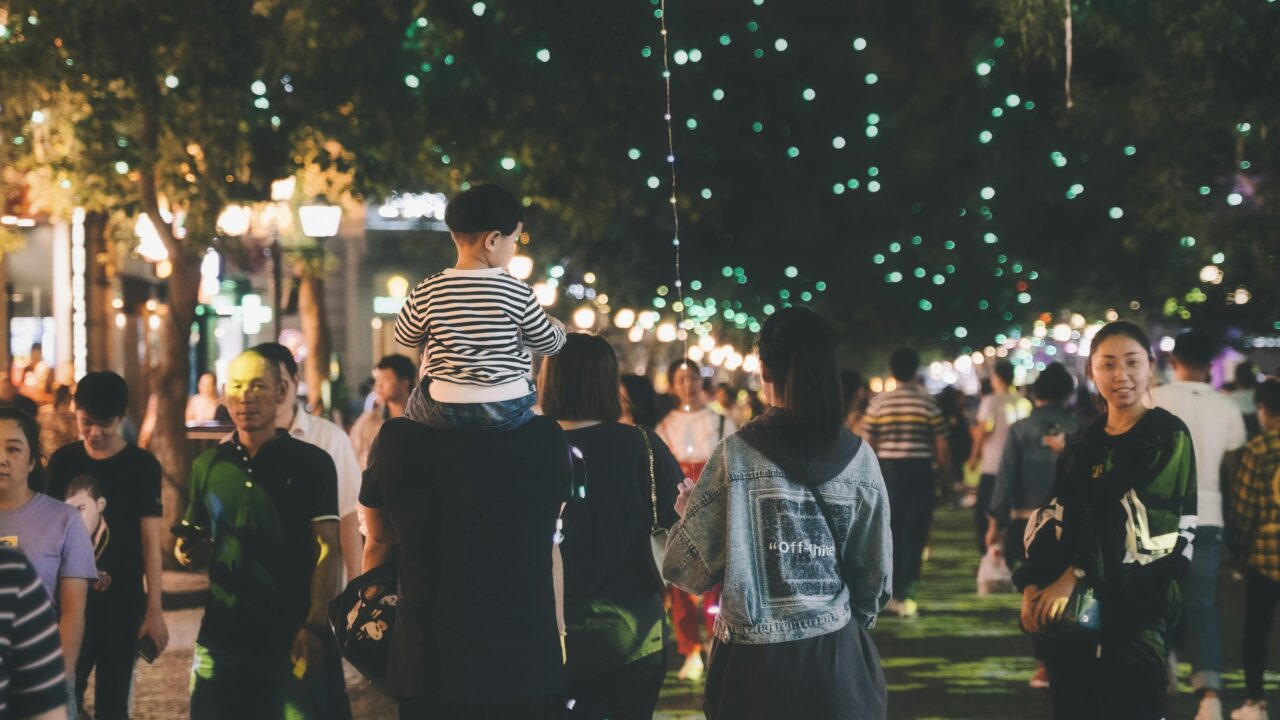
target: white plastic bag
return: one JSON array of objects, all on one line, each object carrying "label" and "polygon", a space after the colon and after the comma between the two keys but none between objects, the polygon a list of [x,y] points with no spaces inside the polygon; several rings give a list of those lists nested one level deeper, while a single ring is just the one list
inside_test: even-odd
[{"label": "white plastic bag", "polygon": [[977,592],[979,596],[986,596],[994,593],[1005,592],[1010,592],[1014,589],[1011,579],[1011,573],[998,546],[992,545],[982,559],[979,565],[977,576]]}]

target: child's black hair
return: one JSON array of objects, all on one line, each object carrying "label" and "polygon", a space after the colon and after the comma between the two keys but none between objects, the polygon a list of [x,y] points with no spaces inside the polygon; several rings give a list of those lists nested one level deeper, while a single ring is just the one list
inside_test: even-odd
[{"label": "child's black hair", "polygon": [[445,221],[451,232],[463,235],[473,235],[497,231],[504,235],[511,235],[524,219],[523,207],[509,191],[497,184],[480,184],[462,192],[453,198],[446,207]]}]

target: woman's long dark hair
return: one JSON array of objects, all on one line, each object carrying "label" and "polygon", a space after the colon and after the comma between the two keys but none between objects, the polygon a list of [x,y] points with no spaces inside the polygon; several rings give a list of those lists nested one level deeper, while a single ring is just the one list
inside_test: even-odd
[{"label": "woman's long dark hair", "polygon": [[46,485],[39,438],[40,432],[37,422],[30,414],[23,410],[11,407],[0,407],[0,421],[9,420],[17,422],[23,433],[29,448],[30,456],[33,461],[33,467],[28,476],[28,485],[33,491],[44,492]]},{"label": "woman's long dark hair", "polygon": [[766,374],[774,386],[782,406],[780,410],[797,436],[814,447],[825,445],[834,440],[843,426],[845,417],[841,376],[829,325],[811,310],[802,306],[782,309],[766,320],[758,338],[758,353]]}]

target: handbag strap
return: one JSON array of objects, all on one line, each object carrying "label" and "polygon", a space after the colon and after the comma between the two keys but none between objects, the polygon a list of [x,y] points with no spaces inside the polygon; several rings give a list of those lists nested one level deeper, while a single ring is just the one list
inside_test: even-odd
[{"label": "handbag strap", "polygon": [[806,486],[807,489],[813,497],[833,539],[833,546],[838,567],[836,568],[842,580],[847,586],[847,582],[843,576],[843,561],[842,542],[836,531],[836,527],[827,513],[826,508],[819,495],[813,488]]},{"label": "handbag strap", "polygon": [[657,505],[657,501],[654,453],[650,439],[647,432],[642,428],[638,426],[636,428],[642,439],[647,454],[648,470],[650,485],[652,519],[651,532],[658,529]]}]

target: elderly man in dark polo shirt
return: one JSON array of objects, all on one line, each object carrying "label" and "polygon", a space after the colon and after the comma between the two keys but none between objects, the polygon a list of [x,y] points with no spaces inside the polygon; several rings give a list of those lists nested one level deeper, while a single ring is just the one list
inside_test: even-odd
[{"label": "elderly man in dark polo shirt", "polygon": [[213,552],[209,565],[210,591],[196,644],[191,683],[191,720],[234,718],[351,718],[340,661],[327,624],[327,607],[336,594],[342,570],[335,463],[324,451],[275,428],[276,409],[286,398],[277,366],[252,350],[237,357],[229,367],[226,402],[237,432],[199,456],[192,466],[189,507],[179,528],[176,555],[185,565],[196,554]]}]

